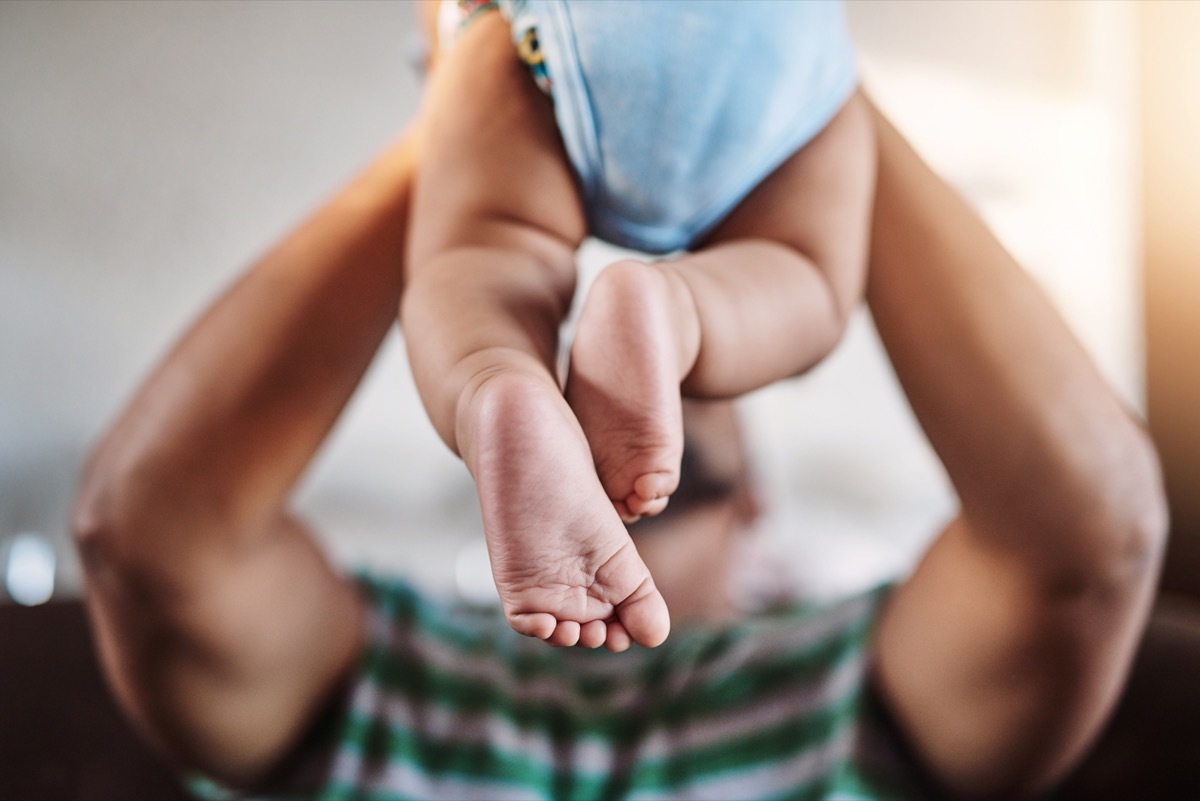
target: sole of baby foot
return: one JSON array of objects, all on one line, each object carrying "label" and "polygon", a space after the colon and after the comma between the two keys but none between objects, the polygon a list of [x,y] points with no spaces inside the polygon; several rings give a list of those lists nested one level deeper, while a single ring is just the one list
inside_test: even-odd
[{"label": "sole of baby foot", "polygon": [[672,285],[672,278],[657,266],[631,261],[613,263],[599,274],[585,299],[572,349],[566,396],[586,435],[604,491],[625,522],[661,512],[677,487],[683,444],[680,380],[688,354],[682,353],[677,287]]},{"label": "sole of baby foot", "polygon": [[[473,391],[460,441],[469,443],[464,452],[477,485],[493,576],[507,616],[514,630],[557,646],[628,647],[628,641],[647,646],[659,645],[669,629],[668,610],[596,475],[586,438],[562,395],[550,381],[515,371],[492,374]],[[622,628],[614,633],[611,621],[618,621]]]}]

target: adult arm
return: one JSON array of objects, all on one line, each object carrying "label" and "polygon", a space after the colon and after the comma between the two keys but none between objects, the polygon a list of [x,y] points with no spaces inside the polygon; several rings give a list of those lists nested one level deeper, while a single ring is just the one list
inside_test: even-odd
[{"label": "adult arm", "polygon": [[867,299],[887,351],[916,415],[944,464],[960,499],[960,514],[932,545],[909,580],[896,590],[880,621],[875,671],[878,688],[926,768],[957,798],[1016,798],[1038,791],[1060,776],[1092,741],[1119,693],[1148,612],[1165,539],[1166,514],[1157,461],[1148,437],[1117,399],[1040,291],[960,198],[935,176],[883,117],[877,113],[879,168]]},{"label": "adult arm", "polygon": [[260,781],[302,734],[356,656],[361,640],[360,605],[353,587],[335,575],[301,524],[285,514],[285,499],[352,393],[398,311],[414,145],[407,139],[397,144],[256,264],[204,313],[146,381],[90,457],[76,501],[73,523],[85,570],[87,598],[100,655],[118,699],[144,731],[171,757],[238,785]]}]

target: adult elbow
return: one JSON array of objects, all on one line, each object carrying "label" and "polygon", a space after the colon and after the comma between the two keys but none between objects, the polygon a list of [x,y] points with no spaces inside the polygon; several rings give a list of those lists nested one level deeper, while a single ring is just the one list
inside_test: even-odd
[{"label": "adult elbow", "polygon": [[147,466],[117,447],[101,445],[92,455],[85,467],[71,508],[70,527],[85,573],[89,579],[98,578],[101,572],[131,573],[145,560],[149,538],[145,534],[151,527],[148,522],[152,515],[147,500],[154,494],[147,491],[146,476],[154,473]]},{"label": "adult elbow", "polygon": [[1090,492],[1080,493],[1081,506],[1071,516],[1080,528],[1066,540],[1083,545],[1069,560],[1073,573],[1086,577],[1083,581],[1064,583],[1082,589],[1091,586],[1106,596],[1142,589],[1156,581],[1168,535],[1169,519],[1165,490],[1156,450],[1145,431],[1131,422],[1129,435],[1111,449],[1106,467],[1094,474]]},{"label": "adult elbow", "polygon": [[98,449],[90,458],[85,466],[71,509],[70,528],[85,571],[90,573],[102,563],[111,562],[114,555],[121,550],[119,545],[126,526],[122,525],[126,516],[121,513],[121,481],[109,459],[104,458],[103,449]]},{"label": "adult elbow", "polygon": [[1126,448],[1126,454],[1122,461],[1126,467],[1119,482],[1105,494],[1106,514],[1124,534],[1120,556],[1127,566],[1143,567],[1157,575],[1157,568],[1166,544],[1169,528],[1169,514],[1166,493],[1158,454],[1148,434],[1141,427],[1137,427]]}]

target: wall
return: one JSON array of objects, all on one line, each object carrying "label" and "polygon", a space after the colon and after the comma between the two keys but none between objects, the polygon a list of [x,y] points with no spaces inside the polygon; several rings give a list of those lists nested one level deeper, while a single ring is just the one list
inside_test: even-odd
[{"label": "wall", "polygon": [[1200,54],[1195,46],[1200,36],[1200,5],[1192,3],[1152,2],[1140,5],[1142,40],[1141,75],[1143,94],[1141,125],[1144,158],[1142,182],[1148,352],[1148,409],[1151,431],[1159,448],[1167,480],[1172,516],[1172,535],[1164,578],[1165,587],[1200,595],[1200,312],[1200,156],[1196,153],[1200,135]]}]

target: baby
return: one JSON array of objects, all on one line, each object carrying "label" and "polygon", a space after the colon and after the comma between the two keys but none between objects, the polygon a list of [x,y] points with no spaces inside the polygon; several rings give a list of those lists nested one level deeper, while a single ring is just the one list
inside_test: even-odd
[{"label": "baby", "polygon": [[[466,463],[477,485],[493,573],[507,618],[516,631],[562,646],[656,646],[669,634],[669,613],[623,523],[662,511],[677,484],[682,447],[681,395],[728,398],[805,371],[834,349],[863,290],[874,173],[874,141],[840,7],[826,2],[587,0],[468,0],[458,5],[464,21],[431,78],[423,108],[405,293],[400,313],[416,384],[436,430]],[[643,252],[674,255],[658,261],[619,260],[600,273],[582,305],[565,391],[553,371],[559,331],[575,289],[574,253],[588,234]]]}]

